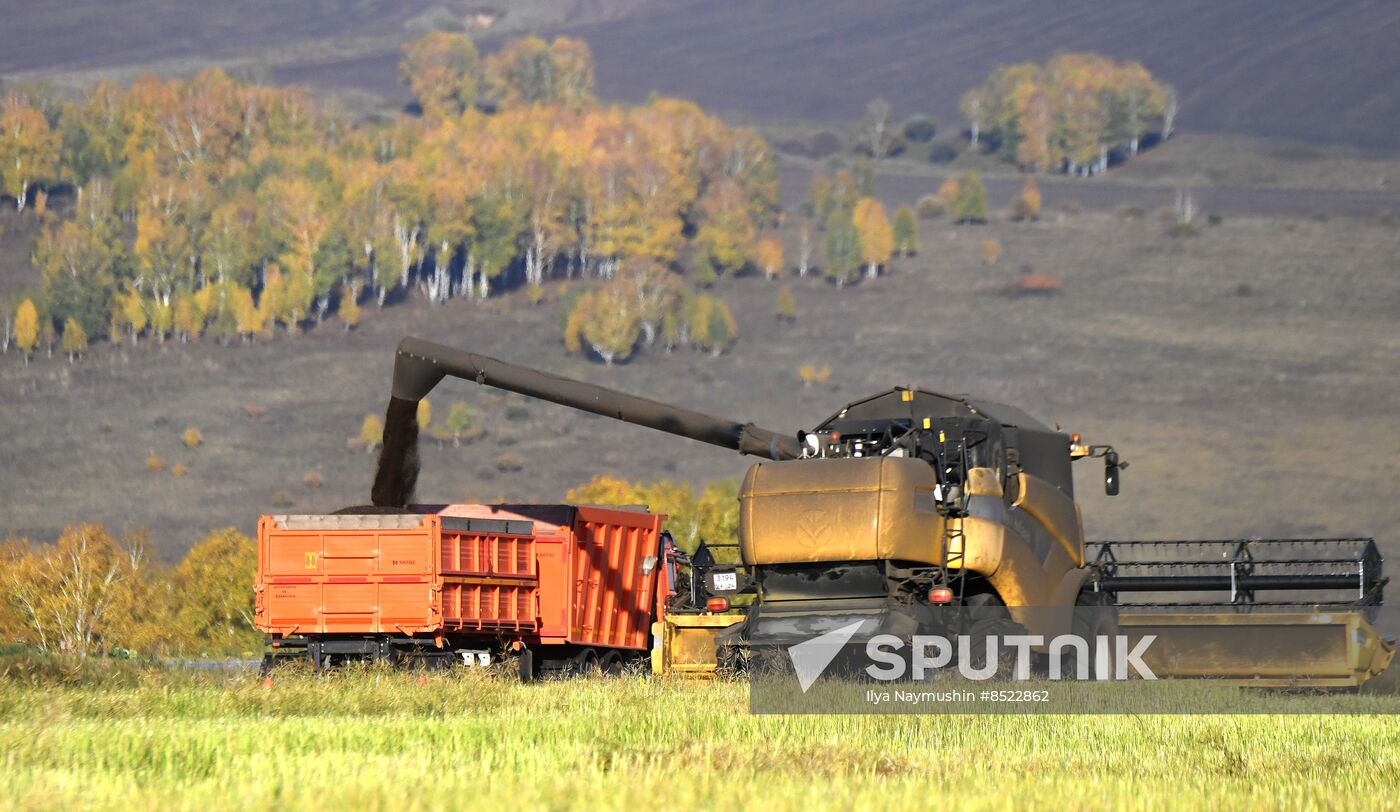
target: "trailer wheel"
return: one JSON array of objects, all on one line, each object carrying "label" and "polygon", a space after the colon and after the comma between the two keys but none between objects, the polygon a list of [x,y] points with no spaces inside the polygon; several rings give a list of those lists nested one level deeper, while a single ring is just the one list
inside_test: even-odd
[{"label": "trailer wheel", "polygon": [[516,657],[517,673],[521,683],[527,683],[533,681],[536,676],[534,653],[529,649],[521,649]]},{"label": "trailer wheel", "polygon": [[600,664],[600,671],[604,677],[615,677],[620,676],[623,672],[625,664],[622,657],[616,652],[608,652],[602,658]]},{"label": "trailer wheel", "polygon": [[570,670],[573,676],[593,677],[599,675],[600,671],[598,653],[592,648],[584,648],[573,659]]}]

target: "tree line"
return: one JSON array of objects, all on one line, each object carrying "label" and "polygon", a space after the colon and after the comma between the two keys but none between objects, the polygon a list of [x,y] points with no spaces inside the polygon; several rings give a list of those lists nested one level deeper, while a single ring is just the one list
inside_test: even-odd
[{"label": "tree line", "polygon": [[1139,62],[1129,61],[1119,64],[1106,57],[1088,53],[1062,53],[1042,65],[1026,63],[996,68],[983,84],[965,93],[959,106],[970,123],[970,139],[973,147],[982,147],[1031,172],[1064,172],[1070,174],[1096,174],[1106,169],[1113,151],[1135,156],[1144,138],[1155,130],[1163,139],[1172,135],[1177,111],[1177,95],[1170,85],[1157,81]]},{"label": "tree line", "polygon": [[151,558],[144,535],[113,536],[100,525],[77,525],[66,528],[55,544],[33,544],[27,540],[9,539],[0,544],[0,640],[31,647],[45,654],[91,655],[127,652],[167,656],[246,655],[261,648],[261,635],[253,626],[256,550],[252,540],[232,529],[216,530],[194,545],[179,563],[168,567]]},{"label": "tree line", "polygon": [[[25,352],[61,336],[72,357],[91,340],[250,339],[280,326],[292,333],[337,311],[349,326],[359,319],[361,303],[383,306],[391,297],[414,290],[436,304],[458,296],[482,299],[503,285],[537,288],[549,278],[616,280],[636,266],[677,275],[683,251],[694,250],[701,282],[748,262],[757,230],[775,223],[778,207],[776,170],[769,146],[752,131],[730,127],[688,102],[660,97],[626,110],[594,101],[590,52],[581,40],[521,38],[482,60],[467,36],[438,33],[406,45],[399,70],[422,112],[381,123],[358,121],[313,100],[304,90],[248,85],[214,69],[177,81],[145,75],[126,87],[99,81],[82,99],[63,101],[37,91],[11,90],[0,109],[0,181],[20,212],[39,209],[46,222],[33,252],[42,283],[29,299],[38,327]],[[49,197],[62,192],[72,198],[67,217],[54,217]],[[19,309],[5,306],[6,343],[14,335]]]}]

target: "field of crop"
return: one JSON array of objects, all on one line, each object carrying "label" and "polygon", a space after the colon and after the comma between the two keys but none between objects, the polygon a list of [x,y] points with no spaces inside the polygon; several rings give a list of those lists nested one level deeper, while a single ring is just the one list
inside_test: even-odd
[{"label": "field of crop", "polygon": [[[763,810],[830,808],[922,808],[930,803],[963,809],[1023,807],[1033,798],[1063,808],[1392,808],[1400,778],[1400,728],[1389,715],[1081,716],[750,716],[743,682],[685,683],[630,676],[615,680],[547,682],[530,685],[468,673],[431,674],[355,671],[322,679],[282,673],[267,687],[256,675],[88,669],[37,676],[21,668],[0,680],[0,806],[110,808],[439,808],[504,802],[515,808],[724,809],[761,803]],[[1353,698],[1393,712],[1394,698]]]}]

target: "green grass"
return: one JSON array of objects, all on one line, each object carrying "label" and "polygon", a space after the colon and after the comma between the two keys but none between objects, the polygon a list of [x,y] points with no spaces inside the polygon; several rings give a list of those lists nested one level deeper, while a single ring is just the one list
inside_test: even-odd
[{"label": "green grass", "polygon": [[114,808],[440,808],[507,804],[519,808],[724,809],[759,806],[766,811],[830,808],[1014,808],[1048,803],[1060,808],[1321,808],[1393,806],[1400,781],[1400,727],[1391,716],[750,716],[744,683],[687,683],[631,677],[609,681],[549,682],[527,686],[470,674],[418,675],[361,670],[321,680],[281,673],[269,688],[252,674],[158,673],[123,665],[111,671],[21,672],[0,681],[0,807]]}]

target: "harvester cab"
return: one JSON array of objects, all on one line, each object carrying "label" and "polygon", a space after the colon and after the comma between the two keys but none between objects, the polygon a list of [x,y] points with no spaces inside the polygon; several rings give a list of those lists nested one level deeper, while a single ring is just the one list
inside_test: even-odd
[{"label": "harvester cab", "polygon": [[[1159,542],[1142,564],[1180,563],[1137,582],[1118,547],[1086,546],[1071,468],[1074,459],[1103,458],[1106,493],[1116,496],[1124,463],[1111,445],[1089,445],[1009,405],[904,386],[849,403],[810,431],[785,434],[471,354],[415,338],[405,338],[398,348],[383,447],[372,495],[375,505],[400,508],[409,502],[417,475],[415,404],[448,375],[738,451],[757,458],[740,485],[738,568],[716,568],[702,549],[688,559],[689,570],[725,578],[689,585],[695,609],[702,598],[752,592],[752,604],[731,613],[677,614],[658,639],[685,649],[684,657],[665,651],[653,663],[685,663],[673,670],[711,671],[720,655],[791,644],[821,631],[859,623],[861,638],[880,633],[910,634],[959,622],[961,608],[999,612],[998,620],[1048,640],[1076,629],[1076,607],[1101,607],[1109,617],[1093,633],[1112,631],[1133,594],[1176,594],[1231,584],[1230,616],[1222,617],[1217,603],[1200,602],[1185,613],[1168,601],[1183,636],[1181,645],[1217,652],[1241,649],[1240,629],[1272,622],[1280,642],[1302,623],[1309,634],[1329,631],[1328,654],[1288,678],[1291,684],[1358,684],[1387,667],[1395,647],[1375,634],[1355,600],[1333,604],[1328,614],[1277,616],[1274,621],[1230,622],[1254,606],[1239,596],[1314,589],[1320,584],[1350,588],[1354,577],[1366,601],[1380,601],[1380,559],[1373,546],[1340,552],[1309,579],[1264,579],[1254,559],[1196,561],[1182,544]],[[1246,657],[1216,657],[1188,675],[1273,680],[1289,669],[1253,651]],[[1273,568],[1315,569],[1311,559],[1272,557]],[[1295,650],[1279,649],[1274,660],[1298,662]],[[1208,581],[1187,577],[1192,571],[1218,576]],[[1270,542],[1254,541],[1250,550],[1266,550]]]}]

